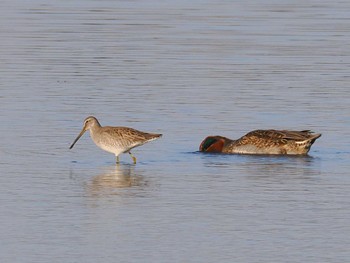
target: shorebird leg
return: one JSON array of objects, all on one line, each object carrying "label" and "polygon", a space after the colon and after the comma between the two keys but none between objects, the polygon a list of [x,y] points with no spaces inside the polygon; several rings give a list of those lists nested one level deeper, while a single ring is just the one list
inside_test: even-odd
[{"label": "shorebird leg", "polygon": [[134,164],[136,164],[136,160],[137,160],[135,156],[133,156],[131,152],[128,152],[133,160]]},{"label": "shorebird leg", "polygon": [[116,164],[119,164],[119,156],[116,156]]}]

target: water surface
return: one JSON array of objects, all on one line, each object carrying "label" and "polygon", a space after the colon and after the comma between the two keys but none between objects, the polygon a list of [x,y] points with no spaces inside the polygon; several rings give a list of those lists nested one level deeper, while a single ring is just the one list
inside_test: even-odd
[{"label": "water surface", "polygon": [[[349,4],[345,1],[251,1],[247,3],[233,3],[229,1],[147,1],[18,1],[1,1],[0,16],[0,135],[0,199],[1,262],[346,262],[349,257],[350,180],[349,95]],[[287,129],[310,129],[323,134],[312,148],[308,157],[284,157],[221,155],[201,154],[196,151],[204,136],[218,134],[236,139],[251,130],[264,128]],[[103,125],[128,126],[145,131],[163,133],[163,138],[133,150],[139,162],[135,166],[128,155],[121,156],[121,165],[115,166],[113,156],[97,148],[86,133],[72,150],[68,149],[88,115],[95,115]]]}]

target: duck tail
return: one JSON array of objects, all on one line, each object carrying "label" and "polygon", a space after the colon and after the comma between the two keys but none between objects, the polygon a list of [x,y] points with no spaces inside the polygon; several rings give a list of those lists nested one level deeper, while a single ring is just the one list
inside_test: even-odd
[{"label": "duck tail", "polygon": [[312,136],[307,140],[309,140],[312,145],[316,140],[317,139],[322,136],[320,135],[322,134],[318,133],[316,134],[312,134]]},{"label": "duck tail", "polygon": [[310,136],[306,139],[302,141],[297,141],[296,144],[300,146],[300,147],[302,146],[306,148],[304,149],[310,149],[311,146],[316,140],[317,139],[322,135],[320,134],[310,134]]}]

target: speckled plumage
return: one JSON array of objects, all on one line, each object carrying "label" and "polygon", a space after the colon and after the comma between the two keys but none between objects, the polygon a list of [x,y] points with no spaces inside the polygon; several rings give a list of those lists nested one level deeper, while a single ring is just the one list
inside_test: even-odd
[{"label": "speckled plumage", "polygon": [[90,131],[90,135],[95,144],[102,149],[108,152],[115,154],[118,163],[119,161],[119,155],[122,153],[129,153],[133,159],[134,163],[136,163],[136,158],[131,154],[130,150],[134,148],[142,145],[146,143],[154,140],[162,136],[162,134],[156,134],[143,132],[132,128],[126,127],[116,127],[106,126],[102,127],[96,118],[92,116],[85,118],[83,129],[70,147],[71,149],[83,134],[88,130]]},{"label": "speckled plumage", "polygon": [[278,130],[274,130],[256,130],[250,132],[235,141],[222,136],[209,136],[202,141],[199,150],[203,152],[215,152],[239,154],[279,154],[304,155],[308,153],[312,144],[322,135],[320,134],[315,134],[308,130],[298,131]]}]

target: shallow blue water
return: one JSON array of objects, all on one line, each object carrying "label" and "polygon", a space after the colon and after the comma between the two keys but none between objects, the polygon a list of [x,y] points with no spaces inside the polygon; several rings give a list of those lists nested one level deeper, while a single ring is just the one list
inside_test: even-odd
[{"label": "shallow blue water", "polygon": [[[3,1],[1,5],[0,80],[0,172],[0,231],[1,235],[0,262],[306,262],[345,262],[349,257],[350,180],[349,95],[349,22],[347,2],[299,1],[293,3],[269,1],[252,1],[248,3],[193,1],[160,2],[96,1],[14,1]],[[308,157],[285,157],[222,155],[202,154],[197,152],[200,143],[206,135],[222,135],[235,139],[251,130],[264,128],[287,129],[310,129],[323,134],[313,146]],[[163,133],[163,138],[133,150],[139,162],[133,166],[129,155],[123,155],[119,166],[114,166],[114,156],[97,148],[86,133],[71,150],[67,149],[80,131],[84,118],[94,114],[103,125],[128,126],[145,131]]]}]

